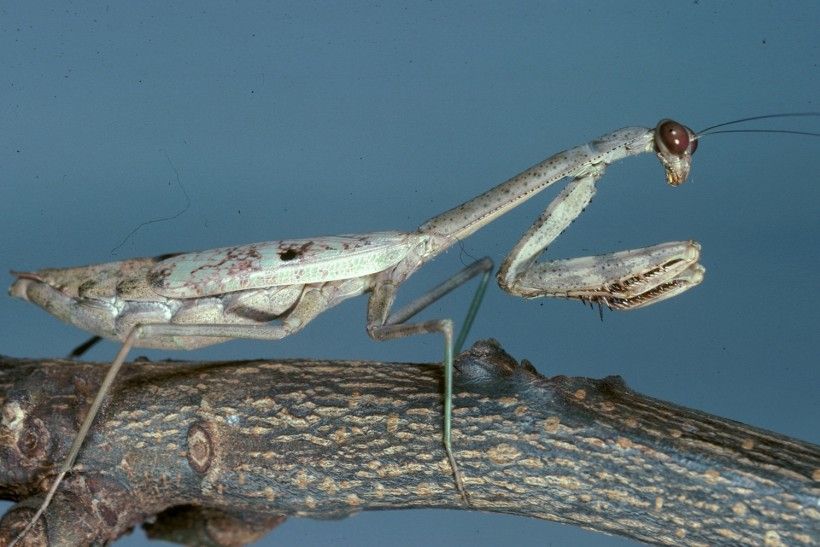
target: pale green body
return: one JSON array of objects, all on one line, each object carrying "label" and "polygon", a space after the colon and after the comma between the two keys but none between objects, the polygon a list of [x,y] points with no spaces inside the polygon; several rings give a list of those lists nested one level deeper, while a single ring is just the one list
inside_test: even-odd
[{"label": "pale green body", "polygon": [[[668,182],[676,186],[687,179],[696,136],[686,127],[666,119],[653,128],[628,127],[553,156],[475,198],[424,223],[415,233],[381,232],[369,234],[267,242],[152,259],[146,258],[82,267],[19,273],[9,292],[14,296],[36,303],[60,319],[100,336],[124,341],[82,425],[69,454],[38,512],[12,545],[27,533],[48,505],[63,477],[71,468],[105,396],[131,346],[186,349],[205,346],[233,338],[279,339],[298,331],[320,313],[353,296],[370,293],[367,315],[367,333],[376,340],[437,332],[445,338],[444,446],[460,495],[470,503],[451,445],[453,353],[460,349],[481,298],[493,262],[483,258],[398,312],[390,313],[398,286],[421,266],[455,243],[565,177],[572,179],[507,256],[498,273],[499,286],[510,293],[529,298],[541,296],[576,298],[623,310],[640,307],[674,296],[700,283],[703,275],[697,243],[683,241],[602,256],[537,263],[537,256],[582,212],[595,193],[595,184],[610,163],[632,155],[655,152],[665,169]],[[452,320],[442,319],[411,323],[406,321],[430,303],[478,274],[484,274],[458,340],[454,342]]]}]

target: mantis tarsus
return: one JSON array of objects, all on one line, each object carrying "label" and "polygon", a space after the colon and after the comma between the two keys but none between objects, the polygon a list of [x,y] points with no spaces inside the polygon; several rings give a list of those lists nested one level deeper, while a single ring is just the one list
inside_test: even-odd
[{"label": "mantis tarsus", "polygon": [[[136,259],[82,267],[18,272],[9,294],[35,303],[62,320],[102,337],[123,342],[57,475],[36,514],[12,545],[28,532],[48,506],[64,476],[71,469],[95,417],[131,347],[193,349],[236,338],[279,339],[299,331],[318,314],[351,297],[370,292],[367,314],[367,333],[377,340],[440,332],[445,340],[444,446],[459,493],[470,504],[451,444],[453,354],[460,350],[477,309],[494,263],[488,258],[480,259],[399,311],[391,313],[397,287],[424,264],[469,235],[561,179],[571,179],[504,260],[497,277],[500,286],[509,293],[528,298],[545,296],[577,299],[616,309],[634,309],[667,299],[699,284],[704,279],[697,242],[673,242],[600,256],[537,262],[537,257],[583,210],[595,194],[595,186],[609,164],[632,155],[655,152],[665,170],[668,183],[676,187],[687,179],[700,134],[668,118],[654,128],[632,127],[621,129],[580,146],[556,154],[490,190],[425,222],[415,232],[387,232],[266,242],[191,253]],[[417,313],[437,299],[481,273],[482,277],[457,341],[453,341],[453,323],[449,318],[407,323]]]}]

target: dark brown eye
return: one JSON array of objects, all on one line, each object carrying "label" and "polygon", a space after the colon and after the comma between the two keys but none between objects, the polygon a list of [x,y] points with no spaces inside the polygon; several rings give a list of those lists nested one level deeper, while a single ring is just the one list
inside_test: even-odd
[{"label": "dark brown eye", "polygon": [[659,125],[657,131],[660,139],[668,151],[676,155],[682,155],[689,147],[690,142],[689,133],[685,126],[671,120],[667,120]]}]

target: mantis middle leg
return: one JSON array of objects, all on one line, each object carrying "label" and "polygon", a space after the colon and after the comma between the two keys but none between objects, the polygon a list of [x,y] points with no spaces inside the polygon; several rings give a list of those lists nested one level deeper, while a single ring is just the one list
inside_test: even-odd
[{"label": "mantis middle leg", "polygon": [[[493,266],[492,261],[486,257],[468,266],[444,282],[418,298],[397,312],[390,314],[395,297],[397,286],[390,278],[388,274],[378,279],[372,291],[368,305],[367,329],[370,336],[378,340],[393,339],[428,333],[442,333],[445,344],[444,367],[445,390],[444,395],[444,422],[443,443],[454,477],[457,488],[466,504],[470,503],[460,470],[453,454],[451,441],[453,366],[454,354],[459,352],[473,321],[480,302],[483,297]],[[459,334],[455,342],[453,338],[453,321],[449,319],[437,319],[413,323],[405,322],[417,313],[451,291],[479,274],[482,276]]]}]

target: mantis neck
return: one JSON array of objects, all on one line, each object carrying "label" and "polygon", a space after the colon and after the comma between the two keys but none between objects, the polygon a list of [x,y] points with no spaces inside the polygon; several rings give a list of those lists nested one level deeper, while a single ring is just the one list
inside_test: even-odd
[{"label": "mantis neck", "polygon": [[546,188],[565,177],[581,177],[592,167],[602,163],[607,165],[629,156],[653,151],[653,129],[631,126],[603,136],[587,144],[566,150],[548,158],[482,194],[425,222],[418,228],[418,232],[432,236],[428,256],[436,256],[457,241],[465,238],[502,215],[528,200]]}]

